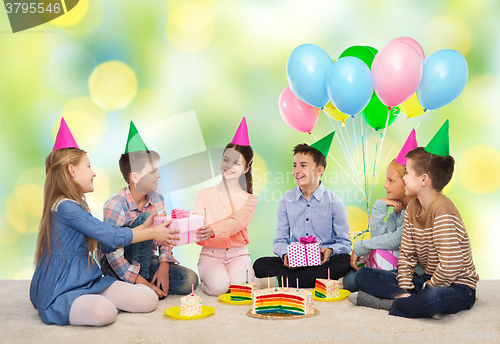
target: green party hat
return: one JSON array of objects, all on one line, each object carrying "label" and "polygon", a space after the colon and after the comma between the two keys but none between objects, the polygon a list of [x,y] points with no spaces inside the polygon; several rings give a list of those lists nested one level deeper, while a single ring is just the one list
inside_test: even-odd
[{"label": "green party hat", "polygon": [[324,137],[313,144],[311,146],[319,151],[326,157],[327,157],[332,143],[335,132],[335,131],[332,132]]},{"label": "green party hat", "polygon": [[131,120],[130,125],[129,132],[126,146],[124,155],[125,154],[136,151],[147,151],[148,149],[146,145],[142,139],[138,131],[133,122]]},{"label": "green party hat", "polygon": [[449,120],[447,119],[425,148],[425,152],[426,151],[432,154],[444,157],[450,156],[449,141]]}]

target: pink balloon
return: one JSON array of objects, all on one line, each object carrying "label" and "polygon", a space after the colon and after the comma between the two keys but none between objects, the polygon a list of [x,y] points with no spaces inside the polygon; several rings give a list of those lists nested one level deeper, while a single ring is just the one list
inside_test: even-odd
[{"label": "pink balloon", "polygon": [[413,47],[417,52],[422,60],[422,62],[425,58],[425,54],[422,47],[421,46],[417,41],[412,38],[408,37],[400,37],[390,41],[393,42],[402,42],[407,44]]},{"label": "pink balloon", "polygon": [[380,100],[387,106],[393,107],[401,104],[413,95],[419,86],[423,75],[423,63],[418,53],[413,47],[406,43],[402,42],[391,42],[380,50],[373,62],[371,69],[374,83],[374,89]]},{"label": "pink balloon", "polygon": [[317,123],[320,113],[320,109],[312,106],[304,102],[294,95],[294,94],[288,86],[282,91],[279,100],[279,107],[281,115],[286,124],[297,131],[304,132],[308,132],[312,130]]}]

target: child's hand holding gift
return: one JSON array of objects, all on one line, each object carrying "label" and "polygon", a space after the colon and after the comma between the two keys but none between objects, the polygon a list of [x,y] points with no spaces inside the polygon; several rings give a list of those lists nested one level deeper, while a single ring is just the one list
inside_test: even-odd
[{"label": "child's hand holding gift", "polygon": [[321,247],[320,249],[321,257],[322,259],[321,264],[323,264],[329,261],[330,258],[333,253],[333,251],[331,248]]},{"label": "child's hand holding gift", "polygon": [[197,238],[201,240],[199,241],[204,241],[214,236],[214,232],[211,226],[209,225],[204,225],[206,226],[200,227],[197,231]]}]

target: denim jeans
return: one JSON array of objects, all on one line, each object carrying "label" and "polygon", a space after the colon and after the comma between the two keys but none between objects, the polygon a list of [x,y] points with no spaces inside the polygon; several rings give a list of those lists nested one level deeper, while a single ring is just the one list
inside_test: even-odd
[{"label": "denim jeans", "polygon": [[[150,283],[159,267],[159,257],[152,253],[153,239],[147,241],[132,243],[124,248],[125,254],[125,258],[130,264],[134,261],[140,264],[140,269],[139,274]],[[193,283],[196,290],[198,283],[198,275],[193,271],[175,263],[169,263],[169,295],[185,295],[191,292],[192,285]],[[111,267],[106,257],[101,260],[101,269],[105,275],[109,275],[119,280],[120,278]],[[146,219],[153,213],[151,212],[144,212],[135,219],[130,228],[134,228],[143,224]]]},{"label": "denim jeans", "polygon": [[467,286],[453,283],[448,287],[432,287],[427,284],[423,290],[422,287],[425,282],[431,279],[431,275],[414,275],[413,279],[414,289],[408,290],[398,287],[397,274],[397,270],[388,271],[370,268],[362,268],[355,274],[355,281],[357,288],[378,298],[393,299],[397,295],[405,293],[411,294],[409,297],[396,299],[388,313],[392,315],[410,318],[417,318],[430,317],[438,313],[445,314],[452,314],[472,308],[475,302],[475,290]]},{"label": "denim jeans", "polygon": [[355,278],[357,271],[358,270],[352,270],[346,274],[343,279],[343,289],[345,289],[351,292],[359,291],[355,283]]}]

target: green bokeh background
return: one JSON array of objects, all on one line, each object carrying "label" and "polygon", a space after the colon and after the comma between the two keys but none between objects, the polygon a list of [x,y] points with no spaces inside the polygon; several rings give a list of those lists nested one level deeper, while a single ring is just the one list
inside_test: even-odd
[{"label": "green bokeh background", "polygon": [[[51,150],[60,115],[70,103],[72,116],[80,118],[83,125],[69,125],[80,147],[87,150],[97,174],[96,192],[87,198],[95,216],[101,217],[103,203],[125,185],[118,171],[117,160],[125,144],[129,121],[133,119],[140,130],[166,118],[194,110],[207,148],[222,147],[230,140],[242,116],[246,116],[253,148],[257,155],[254,166],[259,202],[249,230],[252,242],[249,246],[252,259],[271,254],[279,196],[295,185],[290,175],[293,158],[291,151],[294,144],[315,142],[312,135],[296,132],[283,122],[278,109],[278,96],[287,85],[286,62],[292,50],[302,43],[316,43],[336,59],[343,50],[352,45],[368,45],[380,49],[396,37],[410,36],[421,44],[427,56],[440,49],[455,49],[465,56],[469,65],[469,81],[463,93],[451,104],[407,121],[402,113],[388,129],[378,171],[382,171],[369,202],[386,195],[383,188],[386,158],[399,135],[390,159],[394,158],[411,129],[417,127],[417,140],[424,146],[445,120],[449,117],[451,151],[456,160],[456,172],[445,193],[458,207],[469,233],[475,262],[481,278],[500,278],[495,253],[500,241],[498,216],[500,153],[498,99],[500,92],[500,25],[500,4],[494,0],[450,1],[191,1],[81,0],[77,6],[73,25],[48,23],[13,35],[6,13],[0,14],[0,159],[0,278],[30,278],[41,211],[45,158]],[[96,67],[113,60],[120,61],[132,70],[137,80],[137,92],[126,106],[120,109],[103,109],[90,98],[89,79]],[[324,184],[343,197],[349,212],[351,230],[364,230],[366,206],[354,185],[340,167],[329,158]],[[174,253],[181,262],[195,270],[199,247],[194,244],[174,249]],[[337,133],[331,153],[347,173],[352,174]],[[319,139],[333,128],[323,113],[312,133]],[[372,162],[378,133],[368,129],[368,167]],[[351,140],[362,125],[360,115],[346,121]]]}]

